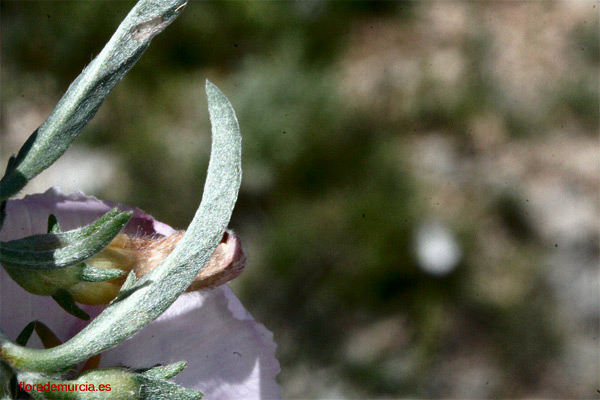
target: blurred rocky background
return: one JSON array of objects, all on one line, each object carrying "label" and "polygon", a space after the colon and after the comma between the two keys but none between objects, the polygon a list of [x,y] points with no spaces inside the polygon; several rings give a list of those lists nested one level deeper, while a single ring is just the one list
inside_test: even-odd
[{"label": "blurred rocky background", "polygon": [[[185,228],[200,201],[209,152],[209,126],[203,82],[208,77],[226,93],[237,111],[244,139],[244,180],[231,225],[244,240],[249,260],[246,272],[232,285],[252,314],[274,332],[282,368],[280,379],[286,398],[600,398],[599,145],[599,1],[549,2],[303,2],[191,2],[178,20],[153,41],[152,46],[106,101],[95,118],[61,160],[31,183],[23,193],[43,191],[53,185],[139,206],[174,227]],[[1,116],[2,166],[47,115],[76,75],[96,55],[134,3],[128,2],[2,2]]]}]

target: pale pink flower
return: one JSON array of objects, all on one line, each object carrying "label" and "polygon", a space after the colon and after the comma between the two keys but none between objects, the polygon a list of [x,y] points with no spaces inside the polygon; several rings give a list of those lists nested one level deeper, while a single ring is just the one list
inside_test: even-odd
[{"label": "pale pink flower", "polygon": [[[157,319],[120,344],[102,354],[99,367],[122,366],[138,369],[185,360],[188,366],[172,380],[183,386],[204,392],[206,399],[281,399],[281,389],[275,378],[281,370],[275,356],[276,346],[271,332],[253,318],[226,284],[210,290],[185,293]],[[77,192],[67,196],[55,187],[46,192],[7,202],[6,218],[0,234],[0,240],[5,241],[46,232],[49,213],[56,216],[62,230],[70,230],[90,223],[115,206],[135,212],[123,232],[131,235],[160,237],[175,234],[175,230],[136,208],[99,200]],[[14,340],[25,325],[34,320],[42,321],[64,342],[80,330],[86,323],[66,313],[49,297],[32,295],[21,288],[0,267],[0,327]],[[104,307],[80,305],[93,319]],[[41,347],[33,338],[29,345]]]}]

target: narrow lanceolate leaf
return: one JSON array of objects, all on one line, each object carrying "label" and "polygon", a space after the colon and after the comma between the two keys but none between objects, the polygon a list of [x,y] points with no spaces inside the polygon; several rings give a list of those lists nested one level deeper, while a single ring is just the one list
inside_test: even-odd
[{"label": "narrow lanceolate leaf", "polygon": [[150,369],[141,373],[143,375],[150,378],[163,379],[169,379],[175,376],[181,372],[186,366],[186,362],[181,361],[175,363],[164,366],[158,366]]},{"label": "narrow lanceolate leaf", "polygon": [[24,348],[13,343],[0,331],[0,354],[15,367],[33,371],[51,371],[74,365],[119,343],[156,318],[166,310],[189,285],[211,256],[221,239],[228,223],[236,200],[241,180],[241,138],[237,121],[232,106],[224,95],[208,81],[206,87],[212,126],[213,140],[208,172],[201,204],[187,231],[173,252],[157,267],[136,282],[78,334],[63,344],[51,349],[41,350]]},{"label": "narrow lanceolate leaf", "polygon": [[141,383],[141,390],[138,398],[141,400],[160,400],[169,399],[192,400],[200,400],[204,395],[200,392],[177,385],[167,380],[148,377],[142,374],[137,374],[134,379]]},{"label": "narrow lanceolate leaf", "polygon": [[110,242],[122,229],[129,220],[132,214],[131,212],[120,212],[115,208],[93,223],[84,227],[70,231],[29,236],[25,238],[0,243],[0,263],[8,267],[16,267],[37,270],[51,270],[63,268],[80,263],[86,259],[91,257],[107,246]]},{"label": "narrow lanceolate leaf", "polygon": [[123,21],[113,36],[100,53],[83,71],[70,86],[48,118],[37,128],[25,143],[15,158],[10,161],[6,174],[0,182],[0,200],[6,199],[19,191],[34,177],[49,166],[61,156],[97,111],[104,100],[113,88],[137,61],[148,47],[152,38],[159,33],[177,17],[186,4],[186,0],[140,0]]},{"label": "narrow lanceolate leaf", "polygon": [[52,330],[43,323],[39,321],[32,321],[25,327],[17,337],[16,342],[21,345],[26,345],[32,334],[35,331],[42,342],[45,348],[49,348],[54,347],[62,343],[56,336]]}]

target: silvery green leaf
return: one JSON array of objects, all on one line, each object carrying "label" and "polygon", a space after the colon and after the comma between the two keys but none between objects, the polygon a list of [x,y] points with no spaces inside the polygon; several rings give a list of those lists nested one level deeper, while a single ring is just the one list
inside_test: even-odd
[{"label": "silvery green leaf", "polygon": [[121,231],[131,217],[132,213],[128,211],[120,212],[115,208],[93,223],[81,228],[66,232],[42,234],[5,242],[0,242],[0,263],[6,267],[39,270],[51,270],[63,268],[80,263],[97,253],[109,244],[112,239]]},{"label": "silvery green leaf", "polygon": [[241,181],[241,136],[233,108],[223,93],[207,80],[206,87],[213,138],[209,166],[201,204],[184,236],[170,255],[157,267],[133,284],[127,291],[126,296],[120,296],[78,334],[60,346],[43,350],[25,348],[15,344],[0,331],[0,351],[15,367],[35,371],[50,371],[59,370],[75,364],[116,345],[162,314],[190,284],[194,278],[209,259],[220,241],[231,216],[237,197]]},{"label": "silvery green leaf", "polygon": [[114,87],[137,61],[148,47],[152,38],[159,33],[177,17],[186,4],[186,0],[140,0],[120,25],[115,33],[100,53],[82,72],[70,86],[48,118],[35,130],[22,147],[15,158],[11,158],[5,175],[0,182],[0,200],[5,200],[23,188],[27,182],[48,167],[62,155],[97,111],[104,100]]},{"label": "silvery green leaf", "polygon": [[126,272],[119,269],[112,269],[96,268],[91,266],[84,263],[85,264],[81,265],[78,278],[82,281],[87,282],[101,282],[110,280],[118,278],[122,276]]},{"label": "silvery green leaf", "polygon": [[121,295],[129,291],[134,286],[137,281],[137,278],[134,271],[133,270],[129,272],[129,273],[125,280],[120,289],[119,295]]},{"label": "silvery green leaf", "polygon": [[183,387],[163,379],[159,379],[146,376],[140,374],[133,378],[141,383],[141,387],[139,399],[150,400],[178,399],[183,400],[197,400],[202,398],[203,394],[197,391]]},{"label": "silvery green leaf", "polygon": [[164,366],[155,367],[141,373],[143,375],[147,377],[154,378],[169,379],[175,376],[181,372],[186,366],[186,362],[182,361]]}]

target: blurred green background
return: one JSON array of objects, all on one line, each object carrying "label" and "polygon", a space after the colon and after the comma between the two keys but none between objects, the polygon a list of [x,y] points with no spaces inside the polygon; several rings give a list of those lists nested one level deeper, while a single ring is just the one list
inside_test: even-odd
[{"label": "blurred green background", "polygon": [[[181,16],[156,39],[141,60],[113,92],[89,126],[59,162],[32,182],[24,193],[43,191],[52,184],[139,207],[174,227],[184,228],[193,216],[202,194],[210,141],[203,80],[210,79],[224,91],[235,107],[243,134],[243,184],[231,225],[243,240],[248,254],[248,268],[232,286],[250,312],[274,333],[282,369],[280,380],[286,398],[516,398],[597,398],[600,391],[599,296],[599,43],[599,2],[421,2],[229,1],[225,2],[191,2]],[[99,51],[134,3],[128,2],[2,2],[1,116],[2,166],[49,113],[71,81]]]}]

